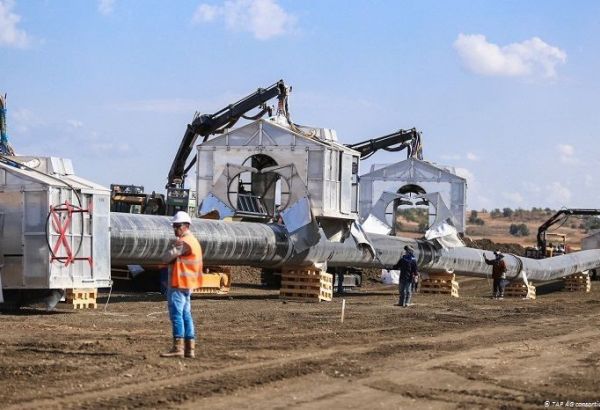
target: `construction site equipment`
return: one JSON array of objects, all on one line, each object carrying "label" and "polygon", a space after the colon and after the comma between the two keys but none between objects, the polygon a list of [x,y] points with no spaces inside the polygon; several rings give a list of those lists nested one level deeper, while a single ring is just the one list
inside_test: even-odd
[{"label": "construction site equipment", "polygon": [[407,148],[407,158],[416,158],[423,161],[421,137],[421,132],[416,131],[416,127],[408,130],[399,130],[393,133],[380,137],[363,141],[358,143],[350,144],[346,144],[346,146],[359,152],[361,159],[367,159],[380,149],[390,152],[397,152]]},{"label": "construction site equipment", "polygon": [[297,248],[307,249],[319,240],[318,231],[320,226],[330,240],[343,241],[352,234],[350,225],[358,219],[358,171],[359,153],[337,142],[333,130],[316,128],[310,130],[291,126],[279,117],[254,121],[197,146],[199,162],[197,177],[198,197],[203,199],[198,211],[200,215],[217,211],[221,219],[228,217],[240,218],[245,221],[264,222],[281,219],[294,239]]},{"label": "construction site equipment", "polygon": [[52,157],[12,157],[0,156],[0,250],[1,280],[5,299],[12,299],[17,304],[26,299],[39,299],[47,296],[49,300],[57,301],[58,290],[69,289],[109,287],[110,283],[109,211],[110,193],[108,189],[74,175],[72,165],[69,160]]},{"label": "construction site equipment", "polygon": [[[172,164],[168,175],[167,190],[167,214],[174,214],[177,210],[181,210],[177,202],[172,200],[179,198],[185,190],[184,185],[187,172],[194,166],[197,157],[193,158],[186,167],[186,163],[193,149],[198,136],[202,136],[205,143],[211,135],[222,133],[233,126],[240,118],[257,119],[272,111],[264,104],[269,100],[275,97],[279,97],[279,104],[281,112],[287,112],[287,96],[289,91],[282,79],[274,84],[264,89],[260,88],[255,92],[213,114],[196,114],[191,124],[188,125]],[[256,108],[262,109],[255,117],[244,117],[247,112]]]},{"label": "construction site equipment", "polygon": [[[571,208],[567,209],[561,209],[552,216],[538,228],[537,237],[537,248],[526,248],[526,257],[538,259],[548,257],[552,257],[556,253],[553,246],[549,246],[550,242],[549,239],[551,235],[560,235],[562,234],[550,233],[547,232],[551,227],[557,224],[564,224],[568,217],[575,215],[582,216],[595,216],[600,215],[600,209],[589,209]],[[563,243],[563,248],[566,249],[566,236],[560,236],[561,240]]]},{"label": "construction site equipment", "polygon": [[[419,271],[428,272],[452,271],[457,275],[480,277],[491,277],[491,266],[485,264],[483,257],[486,251],[465,247],[441,248],[429,241],[374,234],[367,234],[376,252],[376,258],[347,241],[342,243],[327,240],[324,234],[316,245],[302,252],[296,251],[285,227],[278,224],[269,224],[193,219],[191,229],[202,245],[205,265],[240,265],[275,268],[282,266],[304,266],[326,261],[328,266],[343,266],[387,268],[394,266],[402,256],[404,245],[414,247]],[[161,257],[169,245],[172,229],[169,218],[160,216],[125,214],[111,214],[111,255],[115,264],[130,264],[159,263]],[[588,250],[540,260],[526,258],[506,253],[504,259],[507,266],[507,279],[513,280],[525,277],[533,281],[543,281],[561,278],[582,271],[600,267],[600,250]]]},{"label": "construction site equipment", "polygon": [[[414,207],[423,204],[424,195],[438,194],[450,212],[456,229],[460,234],[466,230],[466,195],[467,183],[466,179],[458,175],[453,167],[438,165],[412,157],[405,160],[384,166],[376,164],[371,165],[370,171],[360,176],[360,199],[359,203],[360,211],[360,220],[364,222],[371,214],[384,193],[396,194],[402,197],[387,203],[384,214],[392,214],[392,219],[384,222],[392,228],[398,215],[399,206],[404,204],[399,201],[410,201]],[[431,225],[436,216],[430,214],[429,223]]]},{"label": "construction site equipment", "polygon": [[164,195],[153,192],[150,194],[145,193],[143,186],[117,184],[111,184],[111,206],[110,208],[111,212],[118,212],[144,214],[165,215],[166,208]]},{"label": "construction site equipment", "polygon": [[215,266],[205,266],[199,280],[200,286],[191,292],[195,294],[226,294],[229,292],[231,284],[231,270],[229,267]]}]

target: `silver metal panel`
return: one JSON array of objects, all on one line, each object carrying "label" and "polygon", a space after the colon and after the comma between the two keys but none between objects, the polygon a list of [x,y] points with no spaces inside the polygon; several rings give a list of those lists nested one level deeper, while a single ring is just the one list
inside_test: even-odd
[{"label": "silver metal panel", "polygon": [[340,191],[340,212],[347,214],[352,212],[352,156],[346,153],[342,153],[340,166],[341,170]]}]

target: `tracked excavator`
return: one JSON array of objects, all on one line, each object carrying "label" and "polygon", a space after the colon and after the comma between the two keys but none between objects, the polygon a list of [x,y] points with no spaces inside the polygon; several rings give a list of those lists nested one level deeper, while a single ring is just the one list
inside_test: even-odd
[{"label": "tracked excavator", "polygon": [[[571,216],[595,216],[600,215],[600,209],[567,208],[559,210],[538,228],[537,237],[537,246],[534,248],[531,247],[526,249],[525,257],[536,259],[542,259],[548,257],[557,256],[556,252],[553,246],[550,246],[549,237],[553,235],[558,236],[565,246],[566,238],[564,235],[553,233],[548,233],[548,231],[552,226],[565,223],[567,218]],[[564,252],[562,249],[560,252]]]}]

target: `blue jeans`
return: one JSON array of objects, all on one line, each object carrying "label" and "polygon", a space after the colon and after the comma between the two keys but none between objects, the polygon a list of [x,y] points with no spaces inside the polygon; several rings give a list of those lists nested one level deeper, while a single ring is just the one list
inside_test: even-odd
[{"label": "blue jeans", "polygon": [[399,284],[400,297],[399,301],[399,305],[403,306],[407,306],[410,304],[412,292],[412,280],[404,280],[400,279]]},{"label": "blue jeans", "polygon": [[171,288],[168,288],[167,297],[169,313],[172,324],[173,337],[176,338],[195,339],[194,323],[191,313],[191,290]]}]

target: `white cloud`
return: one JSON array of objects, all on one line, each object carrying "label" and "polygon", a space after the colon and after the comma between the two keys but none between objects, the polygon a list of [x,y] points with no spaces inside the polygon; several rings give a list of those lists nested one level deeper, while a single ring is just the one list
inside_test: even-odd
[{"label": "white cloud", "polygon": [[471,161],[480,161],[480,157],[473,153],[469,152],[466,155],[467,159]]},{"label": "white cloud", "polygon": [[18,28],[18,23],[22,20],[20,16],[12,12],[14,4],[14,0],[0,0],[0,46],[4,46],[20,48],[24,48],[28,46],[30,41],[29,37],[25,31]]},{"label": "white cloud", "polygon": [[206,4],[200,4],[196,10],[192,19],[192,22],[197,23],[211,22],[215,20],[218,16],[222,15],[222,9],[217,6],[213,6]]},{"label": "white cloud", "polygon": [[577,160],[575,156],[575,149],[572,145],[566,144],[559,144],[555,147],[559,155],[559,160],[563,163],[573,163],[577,162]]},{"label": "white cloud", "polygon": [[108,15],[112,13],[114,9],[115,1],[116,0],[99,0],[98,3],[98,10],[101,14],[106,15]]},{"label": "white cloud", "polygon": [[196,10],[191,22],[198,24],[212,22],[222,17],[227,29],[233,31],[247,31],[252,33],[254,37],[260,40],[264,40],[289,33],[295,28],[296,21],[296,17],[288,13],[278,4],[276,0],[228,0],[219,6],[214,6],[206,4],[200,4]]},{"label": "white cloud", "polygon": [[524,200],[523,196],[518,192],[503,192],[503,197],[511,202],[515,205],[519,205],[523,204]]},{"label": "white cloud", "polygon": [[547,188],[548,200],[552,201],[552,205],[556,207],[568,206],[572,195],[570,190],[559,182],[555,181],[549,186]]},{"label": "white cloud", "polygon": [[488,42],[485,36],[480,34],[467,35],[460,33],[453,45],[460,57],[465,67],[476,74],[490,76],[539,76],[551,78],[556,76],[556,65],[565,63],[567,58],[566,52],[545,42],[537,36],[519,43],[513,43],[506,46],[501,46]]},{"label": "white cloud", "polygon": [[83,123],[81,121],[77,120],[67,120],[67,124],[71,127],[75,129],[78,129],[83,127]]}]

